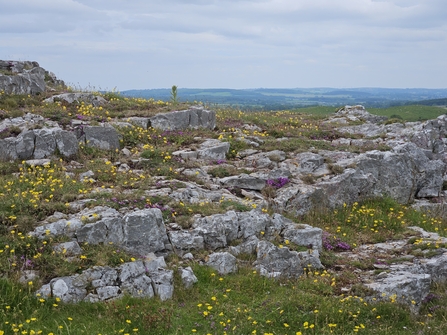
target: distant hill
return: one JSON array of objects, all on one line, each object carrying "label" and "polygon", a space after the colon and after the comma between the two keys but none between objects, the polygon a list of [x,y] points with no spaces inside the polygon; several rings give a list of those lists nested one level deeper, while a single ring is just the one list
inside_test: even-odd
[{"label": "distant hill", "polygon": [[[180,101],[199,101],[209,104],[216,104],[249,109],[277,110],[313,106],[337,106],[361,104],[370,108],[388,107],[409,104],[445,105],[447,94],[447,89],[427,89],[423,88],[401,89],[379,88],[348,88],[344,89],[328,88],[276,88],[238,89],[202,89],[178,88],[178,96]],[[129,90],[121,92],[124,96],[170,100],[170,89],[144,89],[142,90]]]}]

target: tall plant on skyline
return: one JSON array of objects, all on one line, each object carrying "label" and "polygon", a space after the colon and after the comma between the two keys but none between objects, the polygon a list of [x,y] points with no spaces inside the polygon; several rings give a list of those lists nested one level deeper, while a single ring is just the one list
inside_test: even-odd
[{"label": "tall plant on skyline", "polygon": [[177,86],[175,85],[173,85],[171,89],[171,99],[170,99],[172,104],[173,104],[175,107],[178,103]]}]

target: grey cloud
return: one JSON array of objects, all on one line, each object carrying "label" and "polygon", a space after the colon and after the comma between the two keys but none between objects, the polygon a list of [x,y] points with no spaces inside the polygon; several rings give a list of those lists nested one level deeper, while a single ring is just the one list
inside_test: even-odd
[{"label": "grey cloud", "polygon": [[109,30],[113,24],[108,20],[106,12],[98,11],[70,0],[41,0],[37,1],[31,0],[16,0],[12,1],[8,1],[2,4],[0,15],[0,33],[44,33],[54,31],[64,32],[77,30],[84,31],[104,25],[104,30]]},{"label": "grey cloud", "polygon": [[15,0],[13,1],[2,1],[1,6],[1,15],[18,14],[71,14],[78,14],[82,13],[91,12],[90,8],[77,2],[70,0],[41,0],[37,1],[33,0]]},{"label": "grey cloud", "polygon": [[[355,77],[354,86],[380,82],[384,77],[397,83],[396,74],[409,78],[405,71],[411,72],[411,64],[431,74],[430,64],[436,64],[438,76],[447,75],[447,67],[443,56],[447,51],[447,2],[443,0],[269,0],[260,1],[219,0],[12,0],[2,3],[0,18],[0,60],[6,53],[23,58],[36,60],[69,82],[95,81],[95,85],[124,88],[168,87],[174,83],[184,87],[254,87],[326,85],[349,83],[351,77]],[[427,86],[436,84],[421,70],[413,81],[419,83],[423,79]],[[411,78],[401,84],[411,85]],[[393,77],[388,78],[392,66]]]}]

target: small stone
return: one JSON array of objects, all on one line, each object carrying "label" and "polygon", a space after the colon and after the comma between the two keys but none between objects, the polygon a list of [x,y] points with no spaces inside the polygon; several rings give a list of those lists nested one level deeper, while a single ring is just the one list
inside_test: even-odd
[{"label": "small stone", "polygon": [[183,255],[182,259],[187,260],[193,260],[194,258],[193,254],[191,253],[185,253],[187,254]]}]

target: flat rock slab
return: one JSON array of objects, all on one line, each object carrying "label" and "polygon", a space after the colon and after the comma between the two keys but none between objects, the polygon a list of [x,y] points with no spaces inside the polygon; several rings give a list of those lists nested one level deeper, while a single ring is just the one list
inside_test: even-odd
[{"label": "flat rock slab", "polygon": [[85,142],[87,146],[96,147],[103,150],[115,150],[120,148],[120,136],[118,132],[112,127],[90,126],[86,126],[88,127],[83,127],[81,132],[77,131],[80,135],[78,139]]},{"label": "flat rock slab", "polygon": [[405,271],[401,271],[397,272],[392,272],[384,278],[381,278],[374,282],[365,284],[365,286],[377,292],[378,292],[377,299],[390,301],[390,299],[407,304],[415,310],[419,308],[424,298],[429,294],[431,282],[431,276],[428,274],[417,274]]},{"label": "flat rock slab", "polygon": [[244,189],[255,190],[259,191],[263,189],[266,185],[266,181],[262,179],[250,176],[246,174],[242,174],[238,176],[233,176],[222,178],[220,179],[220,183],[221,183],[223,187],[236,187]]},{"label": "flat rock slab", "polygon": [[84,102],[92,105],[96,107],[107,104],[107,101],[103,97],[89,93],[65,93],[53,96],[44,100],[44,102],[51,103],[61,101],[65,102],[69,104],[78,103]]},{"label": "flat rock slab", "polygon": [[197,159],[206,160],[223,160],[225,159],[230,147],[230,143],[226,142],[222,142],[216,139],[208,139],[202,143],[198,149],[194,151],[188,150],[181,150],[173,152],[173,156],[178,156],[185,160],[199,160]]},{"label": "flat rock slab", "polygon": [[[199,128],[214,129],[216,125],[216,116],[214,111],[207,110],[203,108],[199,107],[191,107],[190,109],[181,111],[177,111],[166,113],[162,113],[158,114],[153,117],[149,118],[150,122],[150,125],[154,128],[165,130],[180,130],[190,128]],[[141,119],[136,122],[141,122]]]}]

